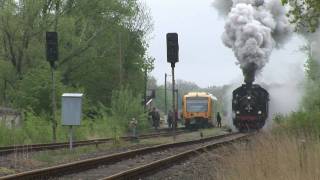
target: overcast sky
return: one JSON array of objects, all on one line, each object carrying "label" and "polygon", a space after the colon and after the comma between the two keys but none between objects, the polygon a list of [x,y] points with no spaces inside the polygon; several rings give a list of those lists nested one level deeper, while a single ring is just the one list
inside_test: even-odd
[{"label": "overcast sky", "polygon": [[[163,84],[164,78],[164,73],[171,73],[170,65],[166,61],[166,33],[171,32],[177,32],[179,35],[180,61],[176,65],[176,79],[180,79],[188,81],[194,82],[201,87],[207,87],[213,85],[218,86],[235,82],[243,81],[241,69],[235,64],[236,60],[232,51],[223,45],[221,38],[224,28],[224,19],[218,16],[216,11],[212,5],[213,0],[141,0],[149,7],[154,24],[154,30],[150,38],[149,55],[155,58],[155,68],[151,74],[156,78],[159,84]],[[262,81],[275,82],[280,83],[292,80],[294,74],[303,72],[304,54],[298,50],[303,44],[302,38],[294,36],[290,42],[285,47],[280,50],[275,50],[272,55],[269,62],[263,71],[262,75],[258,78]]]}]

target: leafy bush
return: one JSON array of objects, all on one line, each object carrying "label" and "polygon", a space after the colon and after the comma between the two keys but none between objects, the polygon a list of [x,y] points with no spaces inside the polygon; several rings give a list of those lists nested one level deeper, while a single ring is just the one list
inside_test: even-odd
[{"label": "leafy bush", "polygon": [[276,132],[283,131],[288,132],[288,131],[298,135],[302,133],[306,135],[307,134],[315,136],[318,136],[320,131],[320,112],[318,111],[312,111],[308,112],[304,111],[300,111],[296,112],[293,112],[289,115],[286,116],[280,115],[275,116],[274,121],[275,122],[279,125],[280,125],[280,128],[277,128],[273,131],[278,131]]},{"label": "leafy bush", "polygon": [[132,118],[136,118],[138,122],[138,130],[142,130],[149,127],[149,124],[147,119],[147,115],[144,110],[143,106],[141,104],[141,99],[142,99],[140,95],[136,95],[127,87],[117,90],[113,91],[112,97],[111,108],[111,114],[113,121],[111,124],[116,124],[123,128],[126,132],[127,131],[129,127],[129,123]]},{"label": "leafy bush", "polygon": [[[29,108],[38,115],[42,113],[47,113],[51,112],[52,106],[51,100],[52,98],[52,90],[51,92],[52,87],[51,72],[49,67],[47,64],[43,64],[38,67],[31,70],[25,75],[23,79],[20,79],[17,83],[16,90],[11,92],[11,96],[15,107],[26,109]],[[66,89],[60,81],[61,77],[60,73],[55,73],[56,83],[55,82],[57,105],[61,104],[59,102],[60,98],[58,98],[61,94],[64,88]]]}]

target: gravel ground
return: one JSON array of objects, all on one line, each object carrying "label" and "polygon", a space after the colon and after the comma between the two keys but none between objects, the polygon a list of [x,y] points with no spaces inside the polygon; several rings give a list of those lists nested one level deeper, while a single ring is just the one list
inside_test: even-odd
[{"label": "gravel ground", "polygon": [[67,175],[60,178],[58,179],[78,179],[76,180],[83,179],[98,179],[106,177],[120,172],[126,170],[132,169],[132,168],[147,164],[167,157],[193,149],[200,147],[202,145],[207,145],[212,143],[212,140],[211,142],[201,143],[174,148],[170,148],[165,150],[147,154],[145,155],[137,156],[133,158],[121,161],[118,162],[113,164],[101,166],[98,168],[86,171],[80,173]]},{"label": "gravel ground", "polygon": [[[5,156],[0,156],[0,176],[36,169],[42,168],[74,161],[97,157],[105,155],[109,155],[115,153],[147,147],[158,144],[168,143],[172,142],[172,137],[157,137],[159,138],[147,139],[141,140],[139,144],[134,144],[127,142],[122,142],[121,146],[117,146],[110,144],[99,145],[98,147],[92,146],[80,147],[75,149],[75,151],[71,152],[68,149],[64,150],[59,150],[36,152],[25,152],[7,155]],[[194,139],[199,139],[199,132],[191,132],[193,133],[182,134],[177,136],[177,141],[182,141]],[[221,131],[213,130],[205,130],[204,132],[205,136],[209,136],[215,134],[221,134]]]},{"label": "gravel ground", "polygon": [[[234,145],[237,147],[238,142],[232,145],[223,146],[217,149],[214,149],[204,153],[199,154],[199,156],[195,156],[188,159],[182,162],[175,164],[170,167],[150,175],[149,177],[143,178],[140,180],[220,180],[229,170],[225,168],[224,164],[224,159],[230,155],[230,153],[237,153]],[[239,142],[242,143],[247,143],[245,142]]]},{"label": "gravel ground", "polygon": [[220,153],[216,151],[211,151],[189,159],[183,162],[176,164],[169,168],[156,173],[151,175],[148,177],[141,180],[198,180],[218,180],[217,176],[217,172],[219,168],[217,167],[221,158],[223,158],[223,156],[219,155]]},{"label": "gravel ground", "polygon": [[[78,152],[73,155],[69,155],[75,157],[68,159],[59,159],[59,154],[62,153],[61,150],[48,151],[42,152],[30,152],[11,154],[6,156],[0,157],[0,167],[10,169],[9,173],[5,171],[0,172],[0,176],[31,170],[36,169],[47,167],[51,165],[63,164],[69,162],[77,160],[82,160],[101,156],[105,155],[109,155],[114,153],[137,149],[145,147],[149,147],[151,145],[132,145],[124,147],[119,147],[113,146],[108,148],[106,147],[99,147],[97,148],[94,146],[86,148],[90,148],[94,149],[94,152],[90,152],[84,153]],[[59,160],[55,162],[44,162],[38,159],[40,153],[40,157],[49,158],[57,153],[57,157],[47,161],[53,161],[58,158]],[[63,150],[67,153],[71,153],[67,150]]]}]

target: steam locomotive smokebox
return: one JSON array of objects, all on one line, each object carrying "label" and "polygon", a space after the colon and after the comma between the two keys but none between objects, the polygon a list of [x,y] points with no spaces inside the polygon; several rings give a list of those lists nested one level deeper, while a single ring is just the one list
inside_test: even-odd
[{"label": "steam locomotive smokebox", "polygon": [[79,93],[64,93],[62,96],[62,125],[80,125],[82,114],[82,98],[83,94]]},{"label": "steam locomotive smokebox", "polygon": [[233,91],[232,102],[232,113],[233,123],[238,130],[243,132],[246,131],[256,130],[260,129],[264,126],[267,119],[268,118],[269,94],[264,88],[257,84],[246,83],[239,87]]}]

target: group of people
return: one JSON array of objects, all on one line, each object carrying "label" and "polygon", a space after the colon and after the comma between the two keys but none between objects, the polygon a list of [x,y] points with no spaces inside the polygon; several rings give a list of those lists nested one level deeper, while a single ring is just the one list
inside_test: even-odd
[{"label": "group of people", "polygon": [[[149,112],[149,117],[151,118],[152,122],[152,126],[157,130],[159,128],[160,124],[160,114],[158,110],[154,107],[153,107],[151,112]],[[169,110],[167,117],[167,123],[169,128],[173,128],[173,126],[177,127],[178,118],[178,111],[175,111]],[[219,112],[218,111],[216,117],[217,123],[217,127],[220,128],[221,128],[221,121],[222,119]],[[174,121],[174,116],[175,118],[175,124]]]},{"label": "group of people", "polygon": [[[150,113],[149,111],[149,116],[152,121],[152,126],[156,129],[158,129],[160,125],[160,114],[158,110],[154,107]],[[169,128],[173,128],[174,120],[173,118],[175,117],[175,127],[177,127],[178,115],[178,111],[174,112],[171,110],[170,109],[167,116],[167,120],[168,126]]]},{"label": "group of people", "polygon": [[[152,125],[156,130],[159,128],[160,122],[160,114],[158,110],[154,107],[150,113],[149,111],[149,117],[150,117],[152,121]],[[169,110],[167,118],[168,127],[171,128],[173,128],[174,124],[177,129],[178,116],[178,112],[177,111],[173,112],[172,110]],[[134,142],[138,141],[137,132],[138,121],[134,118],[132,118],[129,123],[129,126],[131,130],[132,135],[132,139]],[[217,117],[216,115],[217,123],[217,127],[220,128],[221,128],[221,117],[219,112],[217,112]],[[175,124],[173,121],[175,116]]]}]

